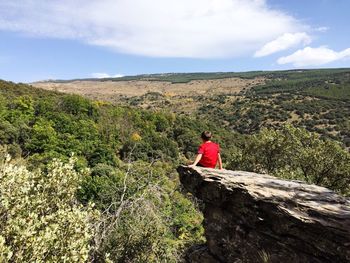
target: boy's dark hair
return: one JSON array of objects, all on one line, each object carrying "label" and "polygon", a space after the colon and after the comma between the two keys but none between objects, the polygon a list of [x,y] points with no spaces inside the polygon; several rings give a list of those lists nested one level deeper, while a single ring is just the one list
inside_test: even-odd
[{"label": "boy's dark hair", "polygon": [[210,140],[212,136],[211,132],[207,131],[203,131],[201,135],[201,138],[205,141],[206,141]]}]

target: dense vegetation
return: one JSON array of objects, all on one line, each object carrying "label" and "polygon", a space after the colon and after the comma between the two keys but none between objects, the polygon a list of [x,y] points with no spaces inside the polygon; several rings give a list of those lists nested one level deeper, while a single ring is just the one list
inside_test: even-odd
[{"label": "dense vegetation", "polygon": [[[0,172],[0,216],[3,223],[0,229],[0,251],[3,261],[54,261],[59,257],[68,261],[83,261],[87,258],[96,262],[179,262],[184,249],[191,244],[203,241],[202,217],[191,197],[182,193],[174,167],[192,158],[200,142],[199,135],[202,130],[211,130],[215,135],[215,141],[220,143],[226,168],[270,173],[283,178],[297,179],[329,187],[344,195],[349,195],[350,171],[350,154],[340,143],[292,126],[284,126],[280,129],[264,129],[251,135],[234,132],[232,123],[225,128],[217,124],[226,118],[226,103],[221,107],[213,101],[213,106],[198,117],[178,115],[171,112],[144,110],[133,107],[118,106],[103,102],[89,100],[76,95],[69,95],[35,89],[27,85],[0,81],[0,146],[13,158],[3,157]],[[250,98],[252,102],[250,107],[263,99],[270,86],[263,86],[251,91],[244,100]],[[24,228],[29,222],[33,228]],[[82,237],[79,242],[75,242],[78,235]],[[68,239],[62,240],[63,235],[68,235]],[[237,128],[241,133],[246,130]],[[249,132],[258,131],[250,128]],[[17,199],[23,200],[16,204]]]},{"label": "dense vegetation", "polygon": [[[343,142],[345,146],[350,147],[350,69],[324,69],[322,70],[301,70],[266,72],[230,73],[176,74],[157,78],[157,80],[167,80],[173,82],[189,81],[199,79],[210,79],[230,77],[252,78],[257,77],[262,77],[266,79],[265,84],[242,90],[239,94],[226,94],[182,96],[170,99],[162,94],[149,93],[141,97],[125,98],[126,103],[136,106],[147,105],[151,108],[162,108],[167,107],[178,113],[189,113],[183,111],[184,108],[188,109],[188,103],[194,104],[192,111],[188,114],[216,121],[219,125],[244,134],[252,134],[263,128],[278,128],[286,123],[290,123],[297,127],[305,128],[309,131],[318,133],[324,138],[330,138]],[[172,103],[176,98],[177,104]],[[183,101],[182,106],[179,102]]]},{"label": "dense vegetation", "polygon": [[273,75],[272,80],[268,81],[265,85],[257,86],[245,93],[245,98],[236,101],[231,105],[234,110],[233,114],[242,120],[247,118],[249,125],[243,125],[238,121],[237,128],[247,132],[251,132],[263,127],[276,127],[282,123],[289,122],[296,126],[303,127],[310,131],[314,131],[326,137],[342,141],[349,146],[350,142],[349,126],[350,122],[350,71],[340,70],[336,71],[326,71],[298,72]]},{"label": "dense vegetation", "polygon": [[0,168],[1,199],[0,214],[1,218],[0,233],[0,262],[76,262],[88,260],[90,251],[90,242],[95,233],[94,222],[99,219],[99,211],[95,210],[91,204],[84,206],[76,202],[75,194],[78,186],[79,176],[77,172],[73,170],[72,163],[63,164],[55,161],[49,165],[47,173],[43,174],[39,171],[29,171],[22,165],[9,164],[10,158],[2,153]]},{"label": "dense vegetation", "polygon": [[[92,241],[93,247],[90,252],[90,257],[97,261],[104,261],[107,257],[114,262],[153,262],[178,261],[182,250],[188,245],[203,239],[202,218],[192,203],[181,194],[174,168],[193,154],[198,146],[200,130],[210,129],[219,134],[218,138],[223,145],[234,140],[236,135],[226,131],[219,132],[216,128],[200,121],[176,116],[170,113],[145,111],[114,106],[101,102],[94,102],[75,95],[67,95],[35,89],[26,85],[0,82],[0,142],[14,159],[25,157],[26,166],[37,177],[50,175],[49,167],[55,158],[67,163],[74,152],[74,168],[77,172],[86,174],[80,181],[77,191],[77,198],[83,205],[93,202],[102,215],[96,227],[96,233]],[[4,237],[6,245],[13,246],[12,250],[30,252],[21,246],[25,243],[13,244],[9,241],[15,238],[14,233]],[[8,211],[1,212],[2,219],[7,218]],[[58,192],[53,187],[51,196]],[[7,202],[2,195],[1,202]],[[39,167],[42,171],[36,172]],[[15,172],[12,177],[17,177]]]}]

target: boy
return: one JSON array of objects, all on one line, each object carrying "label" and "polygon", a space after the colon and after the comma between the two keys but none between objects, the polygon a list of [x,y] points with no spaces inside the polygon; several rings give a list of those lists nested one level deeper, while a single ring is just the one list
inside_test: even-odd
[{"label": "boy", "polygon": [[197,165],[198,166],[210,168],[215,168],[217,163],[219,164],[219,169],[222,169],[222,161],[221,159],[219,145],[211,141],[212,134],[208,131],[204,131],[201,135],[201,138],[203,142],[200,146],[198,152],[198,154],[194,162],[191,166],[192,167]]}]

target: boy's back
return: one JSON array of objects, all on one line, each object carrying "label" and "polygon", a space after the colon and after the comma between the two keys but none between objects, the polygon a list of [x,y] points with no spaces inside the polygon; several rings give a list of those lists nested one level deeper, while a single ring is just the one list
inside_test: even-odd
[{"label": "boy's back", "polygon": [[200,145],[198,152],[198,154],[202,154],[202,158],[200,159],[199,164],[202,166],[211,168],[215,168],[218,160],[218,155],[220,152],[220,150],[219,145],[213,142],[209,141],[207,141]]},{"label": "boy's back", "polygon": [[219,164],[219,169],[222,169],[222,162],[220,154],[220,149],[218,144],[212,142],[211,140],[212,134],[208,131],[203,131],[201,135],[202,142],[203,142],[200,146],[198,150],[198,153],[195,160],[191,166],[195,166],[198,164],[199,166],[211,168],[215,168],[217,163]]}]

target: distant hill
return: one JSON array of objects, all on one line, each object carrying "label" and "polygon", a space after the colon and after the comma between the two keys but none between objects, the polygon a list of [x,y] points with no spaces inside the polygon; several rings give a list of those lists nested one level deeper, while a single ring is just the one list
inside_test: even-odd
[{"label": "distant hill", "polygon": [[144,74],[132,76],[115,77],[107,78],[88,78],[65,80],[47,80],[42,82],[61,83],[68,83],[78,81],[97,81],[101,82],[110,81],[116,82],[121,81],[133,81],[137,80],[156,81],[162,81],[174,83],[187,83],[194,80],[208,80],[230,78],[242,78],[249,79],[266,74],[268,74],[268,71],[253,71],[249,72],[244,72],[240,73],[234,72],[220,72],[208,73],[204,72],[190,73],[174,73],[152,74]]},{"label": "distant hill", "polygon": [[309,76],[313,75],[315,77],[325,74],[330,74],[348,72],[350,69],[346,68],[342,68],[338,69],[299,69],[280,71],[260,71],[238,72],[206,72],[184,73],[173,73],[151,74],[144,74],[132,76],[115,77],[107,78],[88,78],[65,80],[48,80],[43,82],[60,83],[68,83],[76,81],[100,81],[98,82],[112,81],[116,82],[121,81],[146,80],[147,81],[162,81],[174,83],[187,83],[194,80],[208,80],[230,78],[237,78],[250,79],[263,76],[263,77],[276,76],[281,75],[281,76],[297,74],[303,73]]},{"label": "distant hill", "polygon": [[241,73],[178,73],[143,75],[118,78],[72,80],[65,81],[59,80],[33,83],[35,87],[82,95],[97,100],[105,100],[119,104],[151,109],[166,109],[178,113],[203,116],[240,133],[252,133],[259,130],[263,127],[277,127],[286,122],[318,132],[323,136],[338,140],[350,147],[350,69],[319,69],[315,70],[260,71]]},{"label": "distant hill", "polygon": [[33,83],[34,86],[48,90],[52,90],[69,93],[74,93],[86,96],[93,99],[107,100],[113,102],[118,102],[125,101],[125,98],[139,97],[149,94],[158,94],[167,97],[173,97],[180,96],[191,97],[197,95],[203,95],[205,96],[221,94],[236,94],[244,89],[265,83],[265,77],[243,78],[236,77],[208,78],[214,74],[209,74],[207,79],[201,79],[197,78],[189,79],[189,76],[186,76],[186,81],[181,82],[182,78],[169,80],[163,79],[166,77],[152,78],[145,78],[141,76],[136,76],[134,80],[128,80],[124,78],[112,79],[89,79],[66,81],[46,81]]}]

